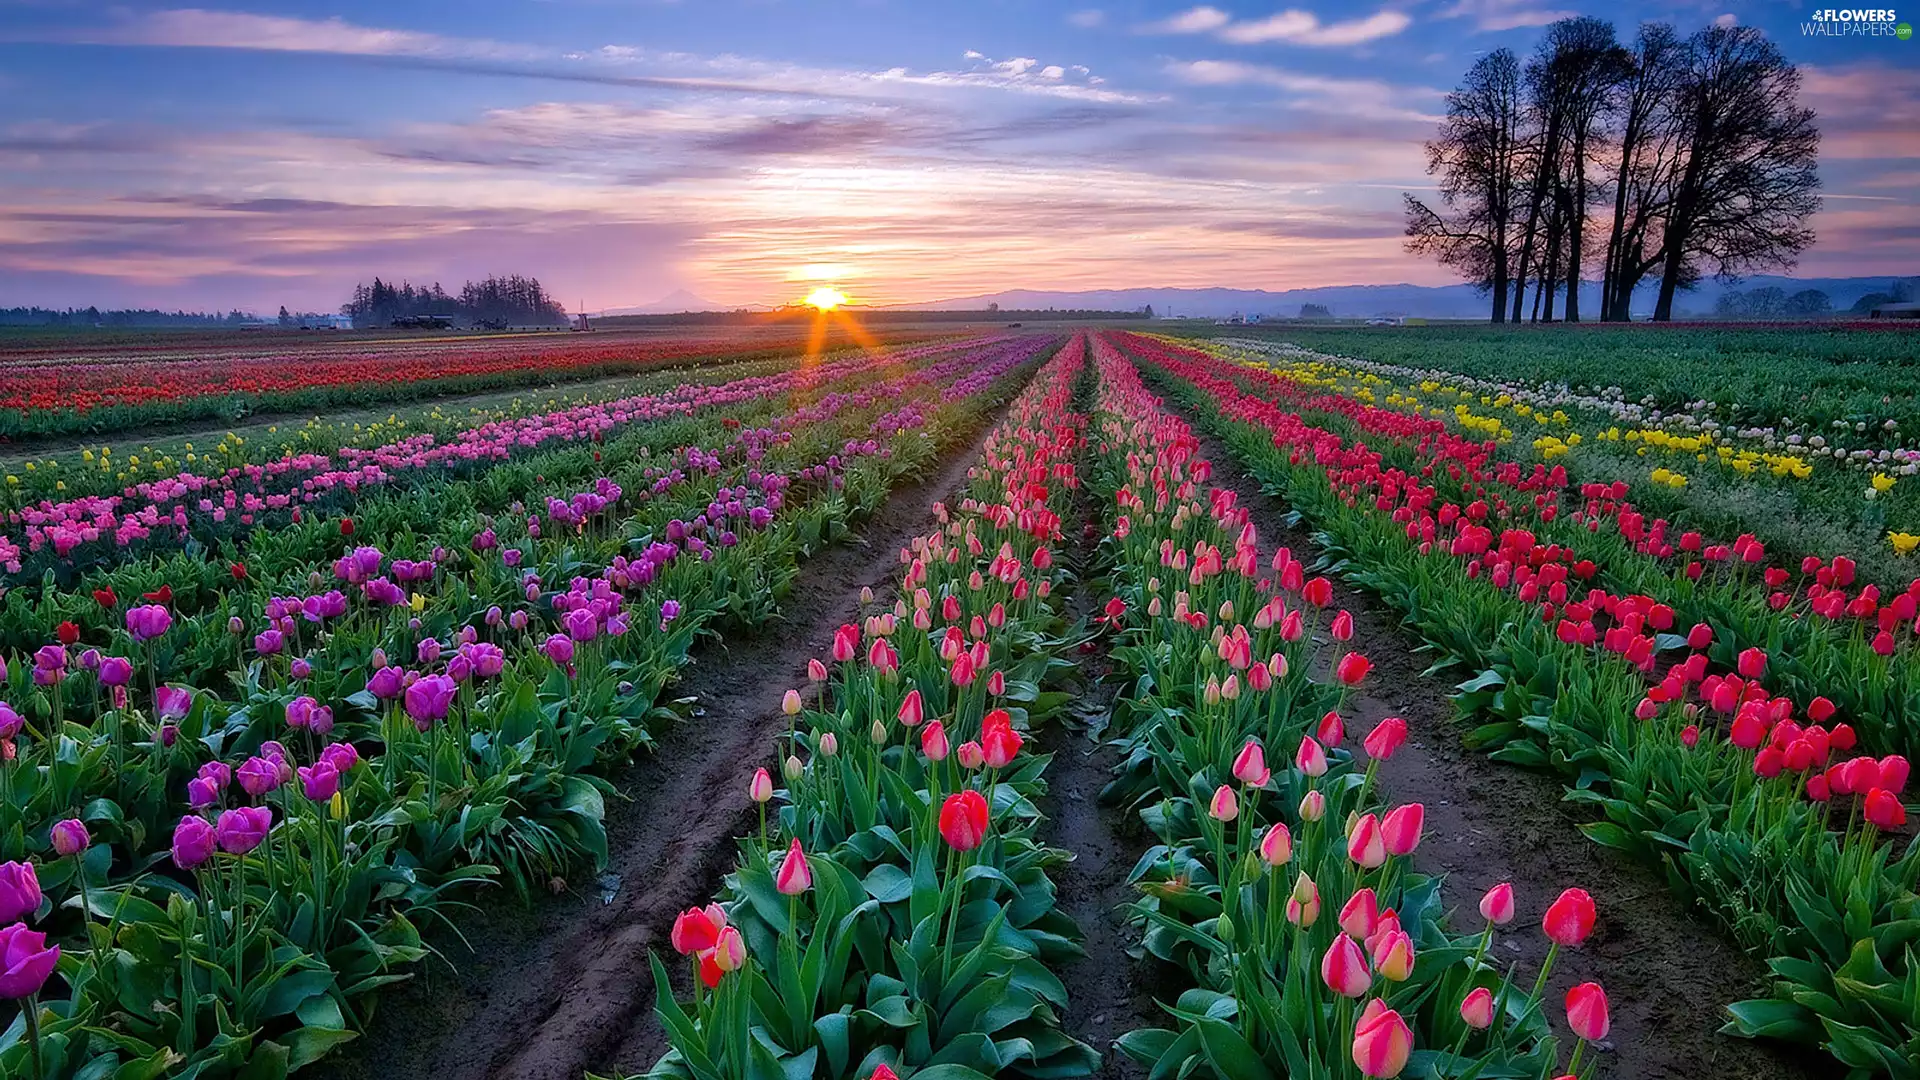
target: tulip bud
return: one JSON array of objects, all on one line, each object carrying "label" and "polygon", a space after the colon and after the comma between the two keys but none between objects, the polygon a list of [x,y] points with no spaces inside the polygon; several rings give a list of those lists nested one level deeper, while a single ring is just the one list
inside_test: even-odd
[{"label": "tulip bud", "polygon": [[1234,820],[1238,815],[1239,811],[1237,799],[1231,786],[1222,784],[1216,791],[1209,805],[1209,815],[1218,821],[1225,822]]},{"label": "tulip bud", "polygon": [[1343,932],[1336,936],[1324,955],[1321,964],[1321,976],[1326,986],[1336,994],[1355,999],[1365,996],[1372,983],[1372,976],[1367,966],[1366,958],[1357,944],[1347,933]]},{"label": "tulip bud", "polygon": [[1579,946],[1591,934],[1596,918],[1595,906],[1587,891],[1570,887],[1549,907],[1543,919],[1543,931],[1550,940],[1565,946]]},{"label": "tulip bud", "polygon": [[72,856],[84,851],[90,846],[90,837],[83,823],[77,819],[66,819],[54,824],[50,831],[50,838],[54,849],[60,856]]},{"label": "tulip bud", "polygon": [[1259,850],[1260,857],[1271,867],[1278,867],[1290,861],[1292,857],[1292,842],[1290,834],[1284,823],[1277,822],[1267,829],[1261,840]]},{"label": "tulip bud", "polygon": [[750,782],[749,793],[751,800],[756,803],[764,804],[772,798],[774,789],[770,773],[763,767],[756,770]]},{"label": "tulip bud", "polygon": [[803,766],[798,756],[790,754],[785,760],[782,767],[784,777],[790,782],[798,780],[803,772]]},{"label": "tulip bud", "polygon": [[1479,904],[1479,911],[1485,919],[1494,924],[1504,925],[1512,921],[1516,914],[1513,884],[1504,882],[1494,886],[1484,895]]},{"label": "tulip bud", "polygon": [[1569,1029],[1579,1038],[1590,1042],[1604,1039],[1610,1030],[1610,1020],[1608,1002],[1604,991],[1597,983],[1587,982],[1572,988],[1567,994],[1565,1001]]},{"label": "tulip bud", "polygon": [[1477,1030],[1484,1030],[1491,1026],[1493,1019],[1493,995],[1487,987],[1475,987],[1463,1000],[1459,1010],[1461,1018],[1468,1026]]},{"label": "tulip bud", "polygon": [[1378,819],[1371,813],[1367,813],[1357,820],[1348,839],[1348,858],[1363,869],[1375,869],[1383,865],[1387,856]]},{"label": "tulip bud", "polygon": [[1298,815],[1303,821],[1312,822],[1318,822],[1324,817],[1326,810],[1326,803],[1324,794],[1314,789],[1303,796],[1298,807]]}]

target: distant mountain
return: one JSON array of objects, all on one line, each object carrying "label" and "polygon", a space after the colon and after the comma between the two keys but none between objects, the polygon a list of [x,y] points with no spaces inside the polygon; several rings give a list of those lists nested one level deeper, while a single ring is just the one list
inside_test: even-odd
[{"label": "distant mountain", "polygon": [[[1483,319],[1489,315],[1490,298],[1465,284],[1434,287],[1403,284],[1385,285],[1339,285],[1278,291],[1222,288],[1146,288],[1076,291],[1015,290],[894,307],[921,310],[981,310],[994,303],[1004,310],[1059,308],[1132,311],[1150,305],[1156,315],[1216,318],[1235,316],[1296,317],[1304,303],[1325,305],[1334,317],[1365,317],[1391,315],[1443,319]],[[1760,275],[1727,287],[1708,281],[1676,300],[1676,314],[1709,314],[1722,292],[1776,286],[1790,293],[1810,288],[1827,292],[1835,309],[1845,309],[1867,293],[1888,291],[1895,279],[1888,277],[1808,278]],[[1590,281],[1581,290],[1583,311],[1597,312],[1599,304],[1599,283]],[[1636,295],[1635,315],[1651,310],[1657,290],[1648,287]]]},{"label": "distant mountain", "polygon": [[698,312],[730,310],[724,306],[700,297],[684,289],[680,289],[653,303],[639,306],[608,309],[598,313],[603,316],[653,314],[676,314],[686,312]]}]

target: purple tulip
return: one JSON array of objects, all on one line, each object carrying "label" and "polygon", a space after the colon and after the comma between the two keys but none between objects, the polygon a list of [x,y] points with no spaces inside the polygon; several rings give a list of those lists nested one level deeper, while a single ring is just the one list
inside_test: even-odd
[{"label": "purple tulip", "polygon": [[211,761],[202,765],[197,772],[197,776],[212,783],[216,792],[223,790],[232,782],[232,770],[226,763],[219,761]]},{"label": "purple tulip", "polygon": [[446,675],[457,683],[464,683],[472,676],[472,662],[465,653],[454,655],[446,667]]},{"label": "purple tulip", "polygon": [[97,676],[101,684],[108,686],[123,686],[128,684],[133,674],[133,666],[128,659],[116,656],[102,658],[99,664]]},{"label": "purple tulip", "polygon": [[18,735],[24,726],[24,720],[12,707],[3,701],[0,701],[0,740],[11,739]]},{"label": "purple tulip", "polygon": [[526,610],[516,610],[511,615],[509,621],[510,628],[516,631],[521,631],[525,630],[528,624],[528,616]]},{"label": "purple tulip", "polygon": [[272,814],[268,807],[242,807],[222,812],[219,816],[214,831],[220,849],[230,854],[243,855],[251,851],[264,841],[272,824]]},{"label": "purple tulip", "polygon": [[268,629],[255,636],[254,645],[257,654],[264,656],[276,655],[282,651],[284,644],[284,637],[282,631],[275,629]]},{"label": "purple tulip", "polygon": [[443,652],[443,647],[440,641],[434,638],[426,638],[419,642],[416,651],[417,662],[425,667],[438,662]]},{"label": "purple tulip", "polygon": [[577,609],[567,613],[562,620],[568,634],[575,642],[585,642],[593,640],[598,635],[599,621],[592,611],[584,609]]},{"label": "purple tulip", "polygon": [[501,608],[497,605],[492,605],[487,611],[484,620],[487,626],[496,628],[502,624],[503,620],[503,613]]},{"label": "purple tulip", "polygon": [[177,720],[186,716],[192,707],[193,693],[192,689],[161,686],[155,692],[157,718],[163,721]]},{"label": "purple tulip", "polygon": [[288,728],[305,729],[309,728],[315,712],[320,707],[317,701],[310,696],[301,696],[290,701],[285,708],[285,717]]},{"label": "purple tulip", "polygon": [[91,845],[90,837],[83,823],[77,819],[65,819],[54,824],[50,830],[50,840],[55,851],[62,856],[71,856],[86,850]]},{"label": "purple tulip", "polygon": [[446,716],[458,688],[453,679],[441,674],[433,674],[421,677],[406,689],[404,706],[408,714],[422,730]]},{"label": "purple tulip", "polygon": [[564,666],[571,664],[575,654],[574,641],[565,634],[553,634],[546,639],[542,646],[543,653],[555,664]]},{"label": "purple tulip", "polygon": [[315,709],[309,721],[308,728],[314,735],[323,736],[329,734],[334,728],[334,718],[331,708],[327,706],[321,706]]},{"label": "purple tulip", "polygon": [[629,616],[624,612],[616,612],[608,617],[605,624],[605,630],[608,635],[614,637],[624,636],[630,629]]},{"label": "purple tulip", "polygon": [[229,633],[236,635],[244,634],[245,625],[242,619],[238,616],[230,616],[227,626]]},{"label": "purple tulip", "polygon": [[357,750],[350,743],[333,743],[321,750],[320,759],[333,767],[338,775],[343,776],[357,766],[360,760]]},{"label": "purple tulip", "polygon": [[80,654],[78,662],[80,669],[90,671],[98,671],[102,661],[102,655],[97,648],[89,648]]},{"label": "purple tulip", "polygon": [[502,558],[504,565],[511,568],[520,566],[523,558],[522,552],[516,548],[509,548],[502,552]]},{"label": "purple tulip", "polygon": [[214,853],[216,841],[216,829],[203,818],[196,815],[188,815],[179,820],[174,832],[171,845],[172,858],[180,869],[191,870],[205,863]]},{"label": "purple tulip", "polygon": [[220,800],[220,787],[215,781],[203,776],[197,776],[188,782],[187,793],[189,805],[196,810],[204,809],[217,804]]},{"label": "purple tulip", "polygon": [[10,923],[35,913],[43,900],[34,866],[27,862],[0,863],[0,923]]},{"label": "purple tulip", "polygon": [[302,680],[312,676],[312,664],[306,657],[297,657],[291,661],[290,670],[291,677],[297,680]]},{"label": "purple tulip", "polygon": [[159,743],[164,748],[172,748],[176,743],[179,733],[179,729],[177,725],[169,723],[161,726],[158,733]]},{"label": "purple tulip", "polygon": [[240,785],[247,793],[257,799],[277,789],[281,782],[280,766],[277,762],[261,756],[250,758],[240,766],[237,774]]},{"label": "purple tulip", "polygon": [[661,622],[663,626],[677,618],[681,612],[681,604],[676,600],[669,600],[663,602],[661,606]]},{"label": "purple tulip", "polygon": [[36,651],[34,659],[36,670],[63,674],[68,665],[68,654],[64,646],[57,644],[51,644],[42,647]]},{"label": "purple tulip", "polygon": [[379,700],[391,700],[401,693],[404,683],[404,672],[399,667],[380,667],[368,680],[366,689]]},{"label": "purple tulip", "polygon": [[478,678],[492,678],[497,676],[504,670],[505,658],[504,652],[499,646],[488,643],[479,643],[470,647],[467,654],[472,666],[474,676]]},{"label": "purple tulip", "polygon": [[284,784],[291,782],[294,777],[294,772],[291,762],[291,757],[282,743],[277,740],[265,740],[261,746],[261,755],[277,767],[279,783]]},{"label": "purple tulip", "polygon": [[125,615],[125,623],[128,630],[136,640],[145,641],[162,636],[172,625],[172,614],[163,606],[156,604],[149,604],[129,609]]},{"label": "purple tulip", "polygon": [[44,934],[28,929],[23,922],[0,928],[0,998],[21,1000],[38,993],[55,969],[61,954],[58,946],[48,946]]},{"label": "purple tulip", "polygon": [[299,767],[298,774],[304,796],[309,800],[315,802],[325,802],[333,798],[340,788],[339,771],[324,759],[311,766]]}]

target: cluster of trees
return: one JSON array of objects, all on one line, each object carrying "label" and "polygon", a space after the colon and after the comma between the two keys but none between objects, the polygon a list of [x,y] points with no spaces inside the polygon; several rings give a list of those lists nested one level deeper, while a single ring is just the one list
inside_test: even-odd
[{"label": "cluster of trees", "polygon": [[1743,292],[1731,290],[1721,295],[1716,302],[1715,314],[1720,317],[1749,319],[1804,318],[1830,315],[1833,310],[1831,299],[1826,292],[1816,289],[1805,289],[1789,294],[1783,289],[1773,285]]},{"label": "cluster of trees", "polygon": [[52,309],[37,307],[20,307],[0,308],[0,325],[23,326],[124,327],[206,327],[244,324],[250,317],[237,310],[226,314],[177,311],[170,312],[153,309],[99,309],[96,305],[85,308]]},{"label": "cluster of trees", "polygon": [[1867,314],[1880,305],[1892,303],[1910,303],[1920,299],[1920,277],[1894,279],[1888,292],[1872,292],[1861,297],[1850,310],[1853,314]]},{"label": "cluster of trees", "polygon": [[342,313],[352,317],[358,326],[382,326],[401,318],[446,315],[477,325],[495,327],[535,324],[564,324],[568,319],[564,305],[548,293],[536,278],[512,275],[491,276],[479,282],[467,282],[456,296],[445,291],[439,283],[417,288],[404,281],[397,286],[376,277],[371,284],[356,284],[351,300],[342,306]]},{"label": "cluster of trees", "polygon": [[[1597,261],[1602,281],[1600,318],[1626,321],[1635,289],[1658,274],[1657,320],[1671,319],[1675,294],[1710,274],[1730,280],[1764,267],[1789,266],[1814,239],[1807,220],[1819,208],[1815,114],[1799,104],[1800,74],[1755,27],[1712,25],[1684,38],[1669,23],[1643,23],[1632,43],[1624,45],[1606,20],[1579,16],[1550,24],[1533,55],[1524,62],[1508,48],[1478,58],[1449,100],[1438,137],[1427,144],[1428,170],[1440,181],[1438,206],[1405,194],[1409,250],[1436,257],[1492,295],[1491,320],[1554,319],[1556,298],[1564,296],[1566,320],[1581,319],[1579,283]],[[1604,243],[1589,230],[1605,224]]]}]

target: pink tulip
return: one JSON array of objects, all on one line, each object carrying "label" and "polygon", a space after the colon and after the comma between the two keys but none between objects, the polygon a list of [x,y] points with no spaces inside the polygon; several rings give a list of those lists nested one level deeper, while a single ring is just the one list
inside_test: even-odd
[{"label": "pink tulip", "polygon": [[1411,854],[1420,843],[1424,822],[1424,805],[1419,803],[1401,805],[1388,812],[1381,822],[1381,836],[1388,855],[1404,857]]},{"label": "pink tulip", "polygon": [[763,767],[756,770],[750,782],[749,789],[750,798],[753,802],[764,804],[772,798],[774,789],[770,775],[767,769]]},{"label": "pink tulip", "polygon": [[1358,999],[1366,994],[1372,983],[1372,976],[1361,948],[1343,931],[1336,936],[1322,958],[1321,975],[1326,986],[1335,993],[1350,998]]},{"label": "pink tulip", "polygon": [[1265,831],[1260,844],[1260,856],[1271,867],[1277,867],[1285,864],[1291,860],[1293,848],[1290,834],[1284,823],[1276,822]]},{"label": "pink tulip", "polygon": [[1348,839],[1348,855],[1351,861],[1364,869],[1375,869],[1383,865],[1387,856],[1378,820],[1374,814],[1368,812],[1357,820]]},{"label": "pink tulip", "polygon": [[1377,895],[1372,888],[1362,888],[1354,893],[1338,914],[1338,922],[1344,932],[1356,940],[1364,940],[1372,934],[1379,918]]},{"label": "pink tulip", "polygon": [[986,756],[980,742],[970,740],[961,744],[956,753],[956,758],[962,767],[970,771],[979,769],[985,765]]},{"label": "pink tulip", "polygon": [[1239,814],[1238,801],[1231,786],[1222,784],[1216,791],[1210,801],[1208,811],[1213,820],[1224,822],[1233,821]]},{"label": "pink tulip", "polygon": [[1504,925],[1512,921],[1516,913],[1514,890],[1512,884],[1503,882],[1492,887],[1482,898],[1479,905],[1479,911],[1485,919],[1494,924]]},{"label": "pink tulip", "polygon": [[1461,1018],[1468,1026],[1477,1030],[1484,1030],[1491,1026],[1493,1019],[1494,1000],[1491,991],[1485,987],[1475,987],[1463,1000],[1459,1010]]},{"label": "pink tulip", "polygon": [[77,819],[65,819],[54,824],[50,830],[50,838],[53,848],[60,856],[71,856],[87,850],[91,843],[89,834],[83,823]]},{"label": "pink tulip", "polygon": [[798,839],[794,839],[776,874],[776,888],[783,895],[796,896],[809,890],[813,882],[812,873],[806,856],[802,849]]},{"label": "pink tulip", "polygon": [[1388,717],[1379,722],[1363,741],[1363,746],[1370,758],[1383,761],[1390,759],[1405,742],[1408,734],[1408,728],[1404,719],[1399,717]]},{"label": "pink tulip", "polygon": [[1906,823],[1907,817],[1905,809],[1898,797],[1883,788],[1876,787],[1867,792],[1863,805],[1863,815],[1869,823],[1882,830],[1898,829]]},{"label": "pink tulip", "polygon": [[921,735],[922,752],[932,761],[944,761],[950,752],[950,745],[942,721],[936,720],[927,724]]},{"label": "pink tulip", "polygon": [[1310,736],[1303,736],[1295,757],[1295,766],[1310,778],[1324,776],[1328,769],[1328,761],[1323,748]]},{"label": "pink tulip", "polygon": [[1317,884],[1303,871],[1298,877],[1285,908],[1285,916],[1289,922],[1304,928],[1310,928],[1318,918],[1321,908],[1321,902]]},{"label": "pink tulip", "polygon": [[1326,806],[1324,794],[1317,790],[1312,790],[1302,797],[1297,810],[1298,815],[1303,821],[1312,822],[1318,822],[1324,817]]},{"label": "pink tulip", "polygon": [[1562,893],[1547,910],[1542,923],[1543,931],[1550,940],[1565,946],[1577,946],[1583,943],[1593,930],[1596,919],[1595,904],[1584,889],[1570,888]]},{"label": "pink tulip", "polygon": [[1366,1077],[1387,1078],[1398,1076],[1404,1069],[1412,1050],[1412,1032],[1398,1013],[1388,1008],[1383,1000],[1377,998],[1368,1002],[1358,1018],[1352,1045],[1352,1060]]},{"label": "pink tulip", "polygon": [[172,838],[171,851],[174,862],[180,869],[191,870],[203,864],[212,857],[216,846],[216,832],[214,826],[199,816],[189,815],[179,820]]},{"label": "pink tulip", "polygon": [[1376,937],[1372,943],[1373,963],[1382,977],[1394,982],[1403,982],[1410,978],[1414,967],[1414,952],[1411,937],[1402,930],[1391,930]]},{"label": "pink tulip", "polygon": [[35,914],[42,901],[43,896],[33,864],[29,862],[0,862],[0,923],[12,922]]},{"label": "pink tulip", "polygon": [[1232,770],[1234,777],[1243,783],[1253,787],[1264,787],[1271,778],[1271,772],[1265,761],[1263,749],[1258,742],[1249,739],[1236,757]]},{"label": "pink tulip", "polygon": [[1737,669],[1742,678],[1753,679],[1761,677],[1767,665],[1768,657],[1766,651],[1758,647],[1751,647],[1737,654]]},{"label": "pink tulip", "polygon": [[1322,718],[1315,731],[1315,737],[1323,746],[1332,747],[1340,745],[1344,740],[1344,723],[1337,711],[1330,710]]},{"label": "pink tulip", "polygon": [[903,700],[895,716],[903,726],[910,728],[917,727],[923,722],[924,710],[922,695],[916,687],[909,691]]},{"label": "pink tulip", "polygon": [[1604,1039],[1610,1029],[1609,1005],[1605,992],[1598,983],[1588,982],[1574,987],[1567,993],[1565,1001],[1569,1029],[1578,1037],[1589,1042]]},{"label": "pink tulip", "polygon": [[720,931],[712,954],[713,961],[722,972],[730,973],[743,967],[747,960],[747,951],[743,936],[737,927],[727,926]]}]

